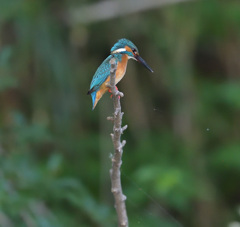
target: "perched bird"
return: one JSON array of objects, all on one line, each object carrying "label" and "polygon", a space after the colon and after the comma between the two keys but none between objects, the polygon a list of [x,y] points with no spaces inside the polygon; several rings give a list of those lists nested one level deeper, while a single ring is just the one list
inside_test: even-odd
[{"label": "perched bird", "polygon": [[113,57],[116,59],[117,67],[116,72],[115,85],[122,79],[125,74],[128,60],[129,59],[131,58],[139,62],[144,66],[151,72],[153,72],[153,71],[150,67],[140,56],[137,47],[130,41],[124,38],[122,39],[121,39],[116,43],[114,45],[111,49],[111,55],[108,56],[98,68],[94,75],[90,85],[90,89],[87,94],[91,94],[93,106],[92,109],[94,109],[99,101],[103,95],[103,94],[109,90],[110,72],[110,70],[111,66],[110,61]]}]

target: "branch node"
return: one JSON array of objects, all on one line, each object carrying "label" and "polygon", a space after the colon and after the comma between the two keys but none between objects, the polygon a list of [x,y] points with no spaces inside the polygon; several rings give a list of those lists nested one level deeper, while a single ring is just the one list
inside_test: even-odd
[{"label": "branch node", "polygon": [[118,193],[119,191],[120,190],[116,188],[112,188],[111,191],[113,193]]},{"label": "branch node", "polygon": [[110,171],[109,170],[110,173],[111,178],[112,176],[113,170],[111,168]]},{"label": "branch node", "polygon": [[122,128],[114,128],[114,132],[118,133],[119,131],[122,135]]},{"label": "branch node", "polygon": [[112,116],[108,116],[107,119],[107,120],[112,121],[114,121],[114,118]]},{"label": "branch node", "polygon": [[126,221],[124,221],[120,223],[120,226],[123,227],[127,227],[128,226],[128,222]]}]

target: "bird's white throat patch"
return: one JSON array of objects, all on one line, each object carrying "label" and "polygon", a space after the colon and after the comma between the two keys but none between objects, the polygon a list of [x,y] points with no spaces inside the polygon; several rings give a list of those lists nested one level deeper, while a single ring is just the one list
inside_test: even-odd
[{"label": "bird's white throat patch", "polygon": [[137,61],[136,58],[128,55],[128,59],[133,59]]}]

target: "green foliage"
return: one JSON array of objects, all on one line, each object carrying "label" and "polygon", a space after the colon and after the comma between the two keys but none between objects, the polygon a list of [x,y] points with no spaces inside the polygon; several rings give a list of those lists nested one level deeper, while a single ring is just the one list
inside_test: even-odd
[{"label": "green foliage", "polygon": [[15,226],[19,227],[32,226],[40,227],[83,226],[116,226],[117,221],[109,181],[110,155],[113,149],[109,135],[112,125],[105,118],[112,113],[112,101],[105,95],[93,112],[91,108],[91,99],[86,95],[92,77],[98,66],[109,53],[111,47],[118,38],[128,38],[136,44],[142,56],[155,71],[152,75],[135,62],[130,61],[126,76],[119,85],[120,89],[125,95],[121,102],[124,113],[124,122],[130,126],[123,136],[127,141],[124,151],[122,169],[123,189],[127,197],[127,209],[131,226],[207,226],[226,226],[237,218],[236,211],[239,196],[240,158],[239,128],[240,98],[239,79],[240,71],[239,64],[240,6],[238,1],[191,1],[124,16],[115,19],[89,24],[72,24],[68,19],[72,9],[97,1],[34,1],[11,0],[1,1],[0,16],[0,227]]}]

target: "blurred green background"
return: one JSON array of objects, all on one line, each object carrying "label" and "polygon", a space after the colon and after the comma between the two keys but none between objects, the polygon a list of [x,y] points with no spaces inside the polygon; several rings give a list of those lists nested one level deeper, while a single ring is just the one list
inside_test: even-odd
[{"label": "blurred green background", "polygon": [[129,62],[126,75],[118,87],[126,95],[121,99],[124,116],[124,123],[129,126],[122,138],[128,141],[124,149],[122,171],[123,190],[127,197],[127,208],[130,226],[163,226],[169,227],[186,226],[207,227],[240,225],[240,182],[240,2],[236,0],[221,1],[217,0],[195,1],[166,5],[98,21],[81,21],[72,16],[77,9],[81,15],[85,7],[96,4],[102,5],[103,1],[84,0],[80,1],[20,0],[0,0],[0,17],[0,227],[37,227],[94,226],[109,227],[118,225],[110,187],[109,170],[111,166],[110,156],[114,149],[109,135],[112,130],[112,123],[105,118],[113,113],[112,101],[107,93],[92,112],[91,97],[86,95],[92,78],[97,68],[108,55],[113,44],[120,38],[127,38],[136,44],[142,56],[154,70],[153,75],[134,60]]}]

